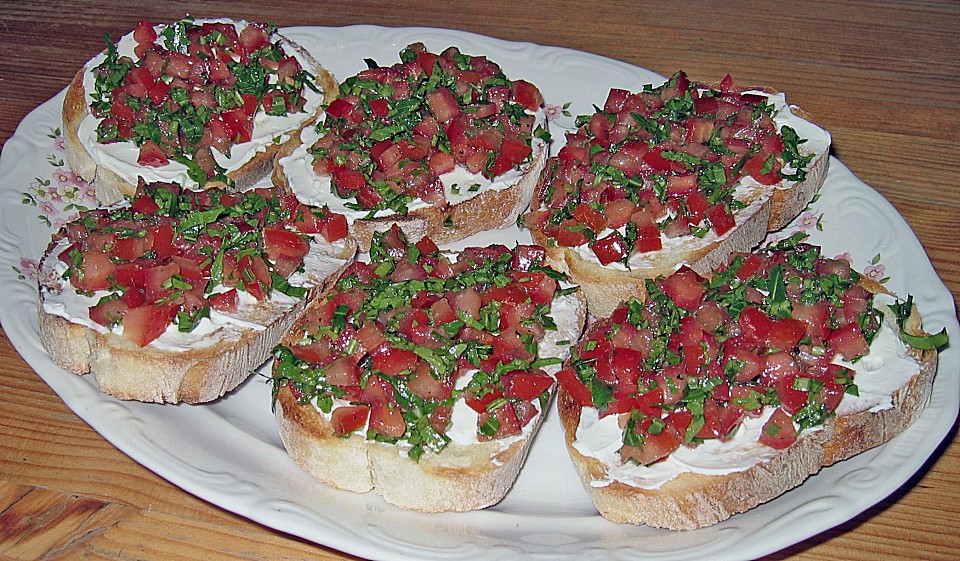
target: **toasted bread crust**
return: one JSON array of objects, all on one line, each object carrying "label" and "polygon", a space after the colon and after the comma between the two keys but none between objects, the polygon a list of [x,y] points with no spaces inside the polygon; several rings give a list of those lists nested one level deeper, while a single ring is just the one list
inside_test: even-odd
[{"label": "toasted bread crust", "polygon": [[[87,68],[85,64],[74,77],[66,92],[62,112],[66,161],[73,172],[94,186],[96,196],[100,204],[107,205],[122,200],[124,196],[135,194],[136,182],[129,182],[107,166],[99,165],[79,137],[80,126],[89,113],[83,81]],[[289,138],[284,142],[267,146],[265,150],[257,153],[240,168],[228,172],[227,176],[233,181],[233,189],[240,190],[249,187],[269,174],[276,156],[284,145],[297,142],[301,129],[315,122],[322,112],[321,108],[304,120],[298,128],[287,132]],[[317,84],[324,94],[323,107],[338,96],[338,84],[331,74],[304,49],[286,37],[281,36],[286,46],[293,49],[311,64],[310,72],[315,75]],[[209,182],[206,187],[225,187],[221,182]]]},{"label": "toasted bread crust", "polygon": [[[387,231],[395,223],[412,242],[428,236],[437,244],[446,244],[458,241],[482,231],[506,228],[516,222],[519,215],[530,205],[540,174],[547,159],[547,147],[541,144],[535,151],[531,160],[521,178],[514,184],[506,188],[486,190],[478,195],[457,204],[441,207],[431,205],[413,210],[407,214],[355,220],[350,226],[351,235],[356,238],[363,252],[368,250],[374,233]],[[299,136],[296,143],[289,143],[282,148],[275,161],[272,177],[274,185],[288,192],[294,192],[280,162],[282,158],[291,155],[300,143]]]},{"label": "toasted bread crust", "polygon": [[[342,251],[328,256],[341,262],[325,279],[316,279],[318,284],[308,290],[308,294],[291,308],[279,313],[269,302],[257,309],[263,319],[264,330],[244,329],[236,339],[224,340],[208,347],[165,350],[155,346],[139,347],[120,335],[99,332],[44,310],[44,290],[40,290],[39,321],[41,341],[55,363],[66,370],[78,374],[92,373],[101,390],[120,399],[162,403],[200,403],[214,400],[236,387],[269,358],[272,349],[298,318],[312,297],[325,289],[349,263],[357,246],[352,242],[344,245]],[[57,258],[48,254],[46,258]]]},{"label": "toasted bread crust", "polygon": [[539,414],[530,437],[518,439],[505,448],[493,441],[466,445],[450,443],[441,454],[426,453],[416,462],[407,457],[394,445],[366,440],[362,435],[336,436],[330,423],[311,406],[297,403],[290,389],[283,386],[278,393],[276,411],[281,437],[288,451],[300,467],[322,482],[336,488],[356,492],[375,491],[388,502],[405,509],[427,512],[461,512],[485,508],[500,501],[510,489],[524,461],[537,429],[544,416]]},{"label": "toasted bread crust", "polygon": [[[746,470],[723,475],[682,474],[651,491],[616,481],[602,487],[593,484],[606,478],[607,467],[598,460],[581,454],[574,446],[581,410],[561,387],[557,398],[558,410],[568,452],[587,490],[602,516],[619,523],[641,524],[676,530],[689,530],[712,525],[773,499],[799,485],[822,468],[880,445],[902,432],[916,420],[929,400],[937,367],[937,352],[911,349],[911,353],[920,364],[920,370],[892,394],[892,407],[875,412],[865,411],[831,417],[820,429],[803,433],[795,443],[772,457]],[[912,334],[922,334],[919,315],[915,309],[905,328]],[[865,283],[876,292],[877,284]]]},{"label": "toasted bread crust", "polygon": [[[367,440],[361,432],[342,437],[336,435],[330,421],[309,403],[300,404],[288,386],[280,386],[274,407],[281,438],[288,452],[299,466],[319,481],[338,489],[361,493],[373,490],[389,503],[404,509],[426,512],[463,512],[481,509],[497,503],[507,494],[517,477],[547,411],[541,411],[524,433],[505,446],[500,441],[488,441],[466,444],[451,442],[438,454],[426,451],[418,461],[411,460],[399,446]],[[577,340],[586,320],[586,300],[578,295],[574,321],[551,334],[543,344],[556,353],[558,340]],[[283,341],[297,338],[303,330],[296,324]]]}]

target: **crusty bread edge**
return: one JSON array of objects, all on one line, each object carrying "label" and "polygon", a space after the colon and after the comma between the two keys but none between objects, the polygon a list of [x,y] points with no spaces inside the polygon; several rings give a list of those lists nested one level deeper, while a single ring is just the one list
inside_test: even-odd
[{"label": "crusty bread edge", "polygon": [[149,346],[142,348],[116,334],[99,332],[45,311],[41,292],[38,315],[41,341],[54,363],[68,371],[78,374],[92,373],[100,390],[119,399],[161,403],[200,403],[215,400],[236,387],[269,358],[272,349],[298,318],[311,298],[324,290],[349,264],[357,249],[355,243],[349,242],[337,253],[328,256],[343,261],[337,268],[315,286],[288,311],[275,317],[263,330],[245,329],[236,340],[226,341],[208,347],[179,350],[165,350]]},{"label": "crusty bread edge", "polygon": [[[336,436],[330,423],[310,404],[299,404],[289,387],[282,386],[278,389],[275,411],[281,438],[289,454],[300,467],[319,481],[337,489],[361,493],[375,491],[387,502],[404,509],[425,512],[462,512],[482,509],[497,503],[508,493],[518,475],[549,406],[538,415],[528,436],[517,439],[504,448],[497,440],[466,445],[452,442],[439,454],[425,452],[418,462],[410,459],[395,445],[366,440],[362,434],[352,434],[347,437]],[[576,341],[586,321],[586,301],[578,292],[577,334],[569,340]],[[295,326],[287,337],[295,337],[302,330]]]},{"label": "crusty bread edge", "polygon": [[[109,205],[121,200],[126,196],[135,194],[137,185],[127,181],[107,166],[99,165],[79,138],[79,127],[89,111],[82,79],[88,65],[84,65],[76,74],[67,89],[62,110],[64,143],[67,164],[74,173],[93,185],[96,197],[100,204]],[[298,142],[300,131],[305,127],[314,123],[324,109],[338,94],[338,84],[334,78],[310,53],[288,38],[278,34],[287,45],[295,50],[313,66],[310,70],[315,76],[316,82],[324,94],[324,101],[314,114],[305,119],[298,128],[287,132],[289,138],[284,143],[268,145],[265,150],[258,152],[240,168],[226,173],[233,182],[235,190],[244,190],[269,174],[276,156],[284,145]],[[209,182],[205,188],[224,187],[221,182]]]},{"label": "crusty bread edge", "polygon": [[[874,412],[867,411],[831,417],[820,429],[803,433],[795,444],[747,470],[720,476],[686,473],[664,484],[660,489],[646,491],[617,481],[601,488],[591,483],[605,478],[606,468],[596,459],[584,456],[573,446],[581,410],[561,387],[557,397],[558,411],[567,449],[585,487],[601,514],[612,521],[679,530],[690,530],[715,524],[773,499],[801,484],[820,469],[885,443],[908,428],[919,417],[929,400],[937,367],[937,351],[912,349],[911,353],[920,365],[920,370],[892,395],[892,407]],[[922,334],[919,314],[915,307],[905,329],[912,334]],[[866,286],[876,292],[879,285],[867,282]]]}]

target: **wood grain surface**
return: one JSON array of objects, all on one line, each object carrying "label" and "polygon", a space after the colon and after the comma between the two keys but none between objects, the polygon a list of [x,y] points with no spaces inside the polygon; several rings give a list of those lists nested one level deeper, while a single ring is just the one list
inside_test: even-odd
[{"label": "wood grain surface", "polygon": [[[667,75],[682,68],[694,79],[713,81],[730,72],[741,83],[767,85],[789,93],[789,99],[814,115],[834,136],[834,152],[854,173],[889,199],[911,225],[955,299],[960,292],[960,185],[960,5],[957,1],[659,2],[586,1],[520,2],[515,0],[387,2],[154,2],[0,1],[0,142],[6,142],[26,114],[64,88],[81,65],[102,48],[104,32],[119,38],[143,18],[168,23],[188,13],[198,16],[224,16],[289,25],[338,26],[363,23],[391,26],[425,26],[461,29],[509,40],[562,46],[608,56]],[[0,349],[0,559],[218,560],[223,559],[355,559],[347,555],[267,529],[187,494],[126,457],[74,415],[19,356],[4,333]],[[773,555],[769,559],[960,559],[960,444],[955,427],[937,453],[901,490],[846,524]],[[958,372],[940,372],[956,380]]]}]

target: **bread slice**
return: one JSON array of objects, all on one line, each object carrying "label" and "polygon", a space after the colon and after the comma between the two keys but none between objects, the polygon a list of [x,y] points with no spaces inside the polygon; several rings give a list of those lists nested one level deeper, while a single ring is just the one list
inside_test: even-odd
[{"label": "bread slice", "polygon": [[[858,364],[854,382],[859,388],[859,396],[845,394],[834,413],[822,424],[803,430],[795,442],[780,450],[759,443],[773,408],[768,406],[761,417],[747,421],[729,441],[709,440],[690,450],[681,446],[682,456],[675,462],[670,458],[645,466],[624,464],[604,453],[592,451],[600,446],[595,434],[588,436],[591,423],[597,423],[597,408],[579,406],[571,393],[561,387],[558,397],[558,409],[569,454],[600,514],[612,521],[680,530],[694,529],[712,525],[773,499],[800,484],[823,468],[882,444],[902,432],[918,418],[929,399],[937,365],[937,350],[923,350],[904,345],[903,354],[909,353],[910,360],[883,353],[884,363],[868,354]],[[874,349],[898,340],[896,322],[884,319],[882,333],[872,345]],[[902,328],[911,335],[924,336],[916,307],[912,309]],[[890,302],[894,300],[880,285],[862,277],[860,285]],[[608,451],[621,444],[618,433],[606,444]],[[605,329],[611,319],[598,322],[592,329]]]},{"label": "bread slice", "polygon": [[90,373],[101,390],[120,399],[162,403],[198,403],[211,401],[236,387],[268,359],[273,348],[298,317],[312,297],[328,288],[329,284],[352,260],[357,250],[356,243],[348,239],[331,243],[317,235],[311,240],[309,252],[303,260],[303,271],[289,276],[289,283],[307,290],[303,297],[286,296],[275,289],[267,300],[258,301],[242,292],[235,311],[213,312],[191,332],[179,333],[176,325],[169,325],[160,336],[142,347],[115,329],[108,329],[91,319],[89,310],[105,292],[88,295],[78,291],[64,275],[65,265],[59,256],[71,247],[71,239],[61,235],[54,238],[40,263],[39,286],[39,321],[41,341],[55,363],[66,370],[80,375]]},{"label": "bread slice", "polygon": [[[506,228],[516,223],[517,219],[529,206],[547,158],[547,148],[544,142],[535,142],[532,160],[524,165],[518,178],[511,180],[508,186],[483,190],[473,197],[444,206],[422,205],[402,215],[390,214],[372,218],[354,217],[350,225],[351,234],[358,242],[361,248],[369,248],[374,234],[386,231],[396,223],[410,240],[418,240],[426,236],[441,245],[455,242],[482,231]],[[308,174],[309,160],[307,148],[317,136],[309,127],[301,132],[301,143],[286,145],[278,155],[272,176],[273,184],[297,195],[304,202],[331,204],[332,198],[303,197],[304,183],[309,182],[319,186],[306,187],[312,191],[329,190],[329,181]]]},{"label": "bread slice", "polygon": [[[196,187],[197,183],[188,173],[186,166],[175,162],[159,167],[138,165],[138,148],[127,141],[104,146],[96,141],[96,126],[100,120],[91,115],[90,107],[93,82],[92,72],[104,59],[102,52],[77,72],[67,90],[62,111],[67,162],[72,170],[94,186],[98,201],[102,204],[112,204],[135,192],[139,176],[149,182],[168,181]],[[324,105],[336,98],[338,92],[336,80],[310,53],[282,34],[275,33],[270,40],[278,41],[288,55],[295,57],[303,69],[313,75],[318,92],[305,88],[304,96],[307,101],[303,112],[281,117],[271,117],[260,111],[256,115],[251,141],[233,145],[229,156],[214,150],[215,158],[225,166],[227,177],[238,191],[249,187],[270,173],[276,154],[286,144],[297,141],[300,130],[317,119]],[[117,42],[120,54],[133,57],[134,41],[132,32]],[[188,20],[197,24],[210,23],[234,24],[239,30],[246,26],[246,22],[225,19],[209,20]],[[155,26],[155,31],[160,32],[176,24]],[[207,187],[224,186],[218,181],[208,181]]]},{"label": "bread slice", "polygon": [[[388,502],[401,508],[427,512],[469,511],[483,508],[499,502],[510,489],[523,463],[533,439],[546,413],[544,409],[553,389],[530,402],[537,410],[529,422],[513,434],[485,439],[477,437],[478,417],[458,394],[476,373],[462,374],[451,397],[456,400],[445,433],[450,440],[438,451],[426,447],[417,460],[411,457],[411,428],[396,443],[379,441],[374,437],[372,413],[365,423],[344,437],[336,432],[332,415],[319,409],[315,398],[303,397],[299,388],[319,387],[319,382],[293,383],[289,371],[280,371],[281,358],[274,361],[276,395],[275,410],[282,439],[288,451],[299,466],[323,483],[339,489],[360,493],[374,491]],[[585,302],[575,293],[558,296],[550,313],[557,325],[557,331],[547,331],[539,345],[539,357],[566,357],[570,342],[577,340],[585,319]],[[309,318],[326,299],[320,297],[282,342],[295,351],[295,346],[316,331]],[[378,350],[368,354],[362,346],[356,359],[362,367]],[[344,396],[336,400],[336,404],[357,403]],[[556,371],[558,364],[544,367],[544,371]],[[313,364],[302,368],[323,368]]]},{"label": "bread slice", "polygon": [[[545,117],[540,91],[527,81],[507,79],[498,65],[482,56],[468,57],[453,46],[435,55],[418,42],[400,52],[402,62],[389,67],[373,67],[343,81],[341,96],[316,127],[302,130],[298,145],[285,146],[277,160],[273,175],[274,184],[296,194],[303,203],[327,207],[348,217],[352,235],[367,249],[375,232],[385,232],[396,223],[411,241],[427,236],[440,245],[457,241],[479,232],[511,226],[528,206],[547,156],[547,144],[544,138]],[[404,205],[390,203],[390,197],[410,197]],[[337,174],[342,170],[355,175],[355,181],[347,181]]]},{"label": "bread slice", "polygon": [[[587,298],[591,315],[606,318],[617,305],[631,296],[642,297],[646,279],[669,274],[684,264],[703,275],[723,263],[731,253],[752,250],[772,231],[778,230],[790,222],[809,204],[824,182],[829,164],[830,135],[808,119],[797,109],[786,105],[785,96],[774,91],[755,88],[743,90],[745,95],[765,98],[780,112],[774,120],[779,128],[789,124],[806,143],[800,143],[800,153],[811,157],[805,168],[805,177],[799,180],[782,179],[771,185],[769,179],[762,183],[745,174],[733,190],[730,210],[734,223],[731,229],[720,234],[707,223],[706,233],[660,234],[661,249],[638,250],[625,260],[603,264],[590,248],[591,240],[574,247],[559,244],[554,234],[544,231],[543,220],[558,207],[550,201],[551,190],[560,189],[565,181],[587,183],[570,189],[580,193],[577,202],[592,202],[599,196],[590,185],[597,172],[588,168],[568,172],[559,156],[553,156],[548,161],[531,205],[531,212],[525,219],[536,242],[546,247],[552,265],[570,276],[572,282],[579,284]],[[637,177],[649,184],[651,169],[638,167]],[[573,135],[595,134],[593,124],[587,123]],[[605,116],[617,113],[617,105],[607,101]],[[614,230],[608,226],[594,235],[598,239],[610,235]],[[680,72],[666,86],[670,86],[684,76]],[[618,118],[610,135],[623,126]],[[622,150],[611,139],[613,153]],[[731,86],[720,85],[718,90],[725,93]],[[677,210],[668,208],[668,215],[677,215]],[[623,157],[629,166],[634,166],[628,157]],[[693,127],[686,121],[680,121],[685,126]],[[617,230],[624,236],[624,226]]]}]

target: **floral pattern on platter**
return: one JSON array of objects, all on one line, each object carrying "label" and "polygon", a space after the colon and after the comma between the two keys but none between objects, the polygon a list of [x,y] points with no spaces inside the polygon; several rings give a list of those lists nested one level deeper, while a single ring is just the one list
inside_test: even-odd
[{"label": "floral pattern on platter", "polygon": [[[65,162],[65,147],[61,129],[53,127],[47,135],[52,140],[51,147],[52,153],[46,157],[46,161],[52,168],[50,175],[46,177],[35,177],[26,191],[22,193],[21,203],[35,207],[40,211],[36,218],[55,231],[75,217],[79,212],[95,206],[97,202],[94,187],[69,169]],[[37,281],[38,259],[32,256],[21,256],[18,267],[13,267],[21,280]]]},{"label": "floral pattern on platter", "polygon": [[[813,207],[819,199],[818,195],[810,204],[792,223],[781,230],[769,233],[762,243],[763,246],[770,245],[799,233],[810,234],[812,230],[823,231],[824,227],[824,214]],[[879,283],[886,283],[889,279],[885,274],[885,267],[880,261],[882,256],[878,253],[869,261],[869,265],[858,268],[850,252],[844,252],[833,257],[833,259],[843,259],[851,263],[855,270],[859,270],[862,274]]]}]

